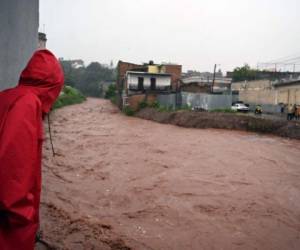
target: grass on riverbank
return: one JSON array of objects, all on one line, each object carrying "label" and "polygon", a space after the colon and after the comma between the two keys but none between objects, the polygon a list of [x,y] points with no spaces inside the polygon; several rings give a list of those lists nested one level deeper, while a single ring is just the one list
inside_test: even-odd
[{"label": "grass on riverbank", "polygon": [[80,93],[80,91],[76,89],[66,85],[67,86],[64,86],[63,90],[60,94],[53,107],[53,109],[57,109],[65,106],[82,103],[83,102],[86,100],[86,97]]}]

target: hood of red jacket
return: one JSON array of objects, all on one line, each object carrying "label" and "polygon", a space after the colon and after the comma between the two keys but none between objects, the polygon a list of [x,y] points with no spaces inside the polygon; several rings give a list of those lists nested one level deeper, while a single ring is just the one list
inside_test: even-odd
[{"label": "hood of red jacket", "polygon": [[44,113],[48,113],[60,93],[64,83],[64,76],[63,71],[60,64],[54,55],[48,50],[37,50],[34,54],[21,74],[19,82],[18,88],[24,88],[29,90],[35,93],[39,98],[41,102],[42,106],[42,110]]}]

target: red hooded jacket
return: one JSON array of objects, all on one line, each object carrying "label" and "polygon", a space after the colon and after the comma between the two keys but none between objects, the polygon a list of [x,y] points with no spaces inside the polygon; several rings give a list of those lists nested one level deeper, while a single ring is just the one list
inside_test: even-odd
[{"label": "red hooded jacket", "polygon": [[39,209],[41,185],[41,158],[43,133],[42,124],[42,118],[43,114],[48,113],[59,94],[62,88],[64,80],[63,72],[59,63],[53,54],[47,50],[40,50],[35,53],[22,73],[17,87],[0,92],[0,250],[34,250],[35,235],[38,228],[39,216]]}]

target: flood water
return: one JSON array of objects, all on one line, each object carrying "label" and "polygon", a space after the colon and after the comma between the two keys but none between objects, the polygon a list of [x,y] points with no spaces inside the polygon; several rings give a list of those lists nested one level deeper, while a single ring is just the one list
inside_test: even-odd
[{"label": "flood water", "polygon": [[300,141],[235,131],[190,129],[156,123],[122,115],[107,100],[89,99],[85,103],[64,108],[56,111],[52,118],[53,141],[57,155],[54,159],[51,154],[49,140],[45,141],[43,165],[43,184],[41,222],[46,240],[56,247],[63,249],[254,249],[300,249]]}]

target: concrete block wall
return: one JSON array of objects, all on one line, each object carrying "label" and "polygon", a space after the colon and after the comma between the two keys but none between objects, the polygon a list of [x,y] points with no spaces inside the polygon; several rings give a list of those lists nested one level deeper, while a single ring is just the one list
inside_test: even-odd
[{"label": "concrete block wall", "polygon": [[278,103],[291,104],[295,104],[300,105],[300,83],[299,86],[291,86],[279,88],[277,89],[278,93],[277,99]]},{"label": "concrete block wall", "polygon": [[0,22],[1,26],[0,31],[0,90],[16,86],[21,72],[37,47],[38,43],[39,10],[39,0],[0,0]]},{"label": "concrete block wall", "polygon": [[276,104],[276,100],[277,92],[276,90],[269,89],[271,90],[250,90],[240,91],[239,94],[239,101],[243,101],[244,103],[248,103],[267,104]]}]

